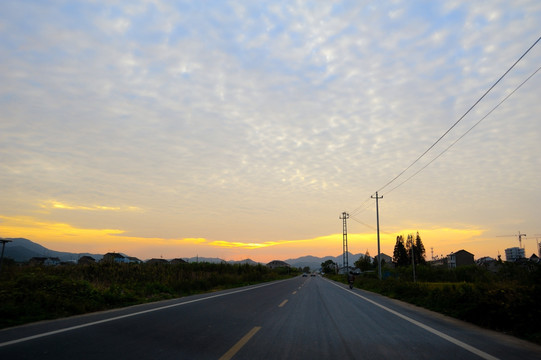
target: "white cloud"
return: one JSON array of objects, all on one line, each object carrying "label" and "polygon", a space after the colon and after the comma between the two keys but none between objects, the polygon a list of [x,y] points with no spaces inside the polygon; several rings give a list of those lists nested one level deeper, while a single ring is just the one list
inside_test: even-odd
[{"label": "white cloud", "polygon": [[[75,16],[59,8],[49,10],[49,19],[34,15],[43,10],[26,4],[25,19],[20,11],[4,12],[0,17],[6,35],[0,43],[1,156],[0,184],[25,198],[53,198],[70,203],[107,203],[104,198],[160,212],[174,211],[186,223],[210,210],[219,217],[234,218],[237,212],[273,213],[271,223],[279,223],[300,210],[317,219],[321,209],[353,207],[401,171],[445,131],[535,39],[541,9],[534,1],[525,1],[508,9],[504,2],[488,5],[460,2],[431,5],[430,13],[421,1],[368,6],[330,3],[318,7],[303,3],[216,3],[210,8],[197,2],[177,7],[166,2],[117,3],[110,8],[82,7]],[[535,81],[451,152],[401,188],[405,194],[432,183],[441,188],[459,189],[472,197],[476,187],[496,192],[520,186],[530,189],[539,175],[535,136],[541,129],[531,117],[539,106],[534,93],[539,80]],[[456,138],[531,71],[541,56],[537,48],[495,91],[493,97],[451,134]],[[436,198],[446,202],[454,199],[443,190]],[[403,195],[406,203],[416,201],[416,195]],[[457,205],[467,207],[467,197]],[[38,19],[31,27],[28,19]]]}]

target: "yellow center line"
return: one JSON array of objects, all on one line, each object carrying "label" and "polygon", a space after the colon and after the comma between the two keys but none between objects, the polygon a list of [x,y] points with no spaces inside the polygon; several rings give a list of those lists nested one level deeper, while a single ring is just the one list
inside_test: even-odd
[{"label": "yellow center line", "polygon": [[279,307],[283,307],[288,301],[287,299],[283,301],[279,306]]},{"label": "yellow center line", "polygon": [[295,291],[292,293],[293,295],[297,293],[297,291]]},{"label": "yellow center line", "polygon": [[230,360],[247,342],[262,328],[258,326],[257,326],[252,329],[242,338],[227,352],[221,357],[220,356],[219,360]]}]

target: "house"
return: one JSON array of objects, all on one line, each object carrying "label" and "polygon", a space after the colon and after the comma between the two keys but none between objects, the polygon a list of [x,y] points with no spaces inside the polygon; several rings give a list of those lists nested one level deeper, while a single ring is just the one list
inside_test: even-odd
[{"label": "house", "polygon": [[448,258],[446,257],[438,257],[428,261],[426,262],[431,266],[435,267],[439,267],[448,266]]},{"label": "house", "polygon": [[451,268],[455,268],[461,266],[474,265],[475,263],[474,258],[474,254],[472,254],[467,251],[462,249],[456,252],[450,253],[452,254],[447,255],[448,263],[448,267]]},{"label": "house", "polygon": [[179,264],[183,264],[188,262],[180,258],[175,258],[170,261],[170,263],[174,265]]},{"label": "house", "polygon": [[146,261],[147,264],[167,264],[170,262],[165,259],[159,258],[153,258],[151,259]]},{"label": "house", "polygon": [[50,266],[59,265],[61,260],[57,257],[34,257],[29,260],[29,264],[35,266],[41,265]]},{"label": "house", "polygon": [[499,271],[500,267],[501,261],[499,261],[490,257],[483,257],[475,261],[478,266],[483,267],[488,270],[495,273]]},{"label": "house", "polygon": [[139,259],[135,257],[128,257],[128,262],[131,263],[135,263],[139,264],[143,262]]},{"label": "house", "polygon": [[86,265],[88,264],[92,264],[96,263],[96,261],[93,257],[89,256],[83,256],[78,260],[78,264]]},{"label": "house", "polygon": [[[381,263],[382,266],[388,265],[392,265],[393,264],[392,257],[389,256],[383,253],[380,253]],[[374,257],[374,264],[378,265],[378,255],[377,255],[375,256]]]},{"label": "house", "polygon": [[130,263],[129,258],[119,253],[116,253],[112,252],[114,253],[109,253],[105,254],[100,262],[107,263]]},{"label": "house", "polygon": [[338,271],[339,274],[348,274],[351,272],[356,274],[360,274],[360,270],[356,268],[353,266],[349,266],[348,265],[347,270],[345,266],[343,266],[339,268]]},{"label": "house", "polygon": [[290,268],[290,265],[283,261],[278,260],[274,260],[265,265],[269,268],[272,269],[274,269],[284,267]]}]

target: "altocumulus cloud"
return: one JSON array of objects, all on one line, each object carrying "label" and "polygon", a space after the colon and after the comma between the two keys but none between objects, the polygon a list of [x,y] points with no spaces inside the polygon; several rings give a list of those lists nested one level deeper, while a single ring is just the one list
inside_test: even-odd
[{"label": "altocumulus cloud", "polygon": [[[6,215],[31,215],[43,199],[56,199],[46,204],[48,221],[62,221],[62,209],[113,213],[131,235],[155,232],[157,237],[223,239],[224,244],[273,244],[279,239],[311,239],[336,232],[337,214],[347,207],[354,207],[411,162],[453,123],[514,61],[537,38],[541,7],[538,1],[494,1],[489,3],[412,1],[359,3],[346,1],[306,3],[284,1],[192,2],[143,1],[95,3],[73,2],[68,5],[33,2],[3,1],[0,5],[0,105],[0,183],[6,194],[0,209]],[[474,223],[483,229],[501,225],[534,224],[535,199],[541,198],[535,179],[539,177],[539,122],[530,119],[541,110],[536,94],[540,83],[537,77],[456,148],[387,200],[385,221],[399,227],[415,221],[438,227]],[[440,149],[449,144],[535,69],[541,58],[541,52],[537,47],[442,144]],[[373,222],[372,212],[361,220]],[[507,206],[522,198],[521,206]]]}]

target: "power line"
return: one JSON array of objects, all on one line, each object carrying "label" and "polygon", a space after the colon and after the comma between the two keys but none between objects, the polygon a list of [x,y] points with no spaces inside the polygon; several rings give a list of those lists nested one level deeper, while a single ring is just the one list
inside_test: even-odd
[{"label": "power line", "polygon": [[367,204],[371,201],[371,198],[369,197],[359,206],[352,211],[350,213],[351,216],[359,214],[361,211],[367,208]]},{"label": "power line", "polygon": [[438,143],[472,110],[478,103],[482,101],[489,92],[510,72],[529,52],[541,39],[540,36],[515,62],[486,92],[463,114],[459,119],[424,152],[407,167],[401,172],[383,186],[376,192],[380,192],[395,181],[400,177],[415,164],[423,157]]},{"label": "power line", "polygon": [[462,135],[458,138],[423,167],[399,184],[384,194],[388,194],[396,189],[405,183],[418,174],[431,164],[446,152],[471,131],[485,119],[490,115],[501,105],[517,91],[527,82],[535,75],[541,70],[541,67],[539,67],[527,78],[518,86],[495,106],[484,116],[471,127]]}]

